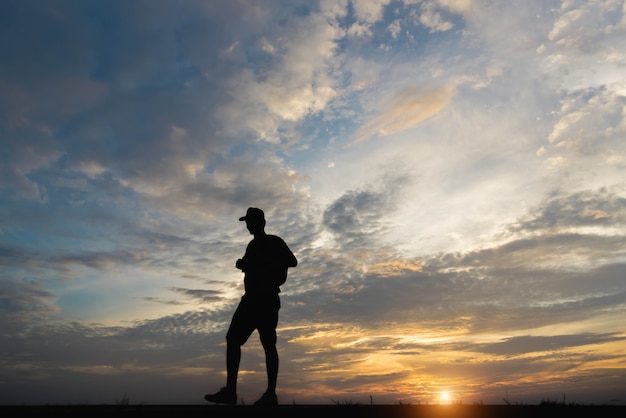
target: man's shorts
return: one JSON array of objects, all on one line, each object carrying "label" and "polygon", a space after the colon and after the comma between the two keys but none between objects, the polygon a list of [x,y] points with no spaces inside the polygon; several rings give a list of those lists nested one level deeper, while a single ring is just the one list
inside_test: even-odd
[{"label": "man's shorts", "polygon": [[226,337],[229,342],[237,343],[241,345],[245,344],[248,339],[255,329],[258,330],[261,340],[276,344],[276,329],[278,322],[278,313],[281,306],[280,299],[278,294],[263,295],[253,295],[245,294],[242,298],[232,318]]}]

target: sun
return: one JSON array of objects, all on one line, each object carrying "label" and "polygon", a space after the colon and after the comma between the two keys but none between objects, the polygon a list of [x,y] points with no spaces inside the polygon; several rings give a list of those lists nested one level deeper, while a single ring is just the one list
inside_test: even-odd
[{"label": "sun", "polygon": [[449,391],[442,391],[440,394],[440,398],[441,402],[445,404],[450,402],[451,398],[451,395]]}]

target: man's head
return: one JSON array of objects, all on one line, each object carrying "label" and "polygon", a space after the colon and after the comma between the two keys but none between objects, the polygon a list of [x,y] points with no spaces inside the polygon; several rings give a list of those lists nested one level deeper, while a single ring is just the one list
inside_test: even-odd
[{"label": "man's head", "polygon": [[255,234],[263,231],[265,226],[265,220],[264,213],[260,208],[249,207],[247,211],[245,216],[239,218],[239,221],[245,221],[247,227],[251,234]]}]

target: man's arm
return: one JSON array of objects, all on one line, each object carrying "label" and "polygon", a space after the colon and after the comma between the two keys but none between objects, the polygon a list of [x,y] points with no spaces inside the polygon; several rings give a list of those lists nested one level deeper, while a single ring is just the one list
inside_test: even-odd
[{"label": "man's arm", "polygon": [[283,240],[282,242],[284,247],[283,252],[283,261],[285,266],[288,267],[296,267],[298,263],[298,262],[295,256],[288,246]]},{"label": "man's arm", "polygon": [[298,263],[298,262],[295,256],[287,246],[288,254],[286,262],[286,266],[289,267],[296,267]]},{"label": "man's arm", "polygon": [[252,243],[249,243],[245,251],[244,256],[236,261],[235,267],[245,273],[250,266],[248,265],[249,263],[249,252],[251,244]]}]

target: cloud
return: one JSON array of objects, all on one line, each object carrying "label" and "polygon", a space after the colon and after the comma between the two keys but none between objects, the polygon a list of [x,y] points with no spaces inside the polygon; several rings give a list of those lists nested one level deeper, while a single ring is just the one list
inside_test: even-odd
[{"label": "cloud", "polygon": [[550,73],[550,77],[556,85],[569,91],[583,90],[590,87],[597,88],[601,86],[619,92],[623,97],[623,67],[626,62],[626,56],[615,51],[623,50],[626,45],[624,38],[626,27],[623,19],[624,9],[619,3],[605,2],[567,2],[562,4],[547,37],[547,41],[541,45],[538,51]]},{"label": "cloud", "polygon": [[47,201],[47,189],[43,183],[37,181],[34,175],[38,170],[46,168],[58,161],[61,156],[61,152],[56,145],[48,129],[38,126],[22,126],[15,129],[10,128],[3,131],[3,145],[5,152],[0,159],[0,189],[6,192],[15,199],[23,199],[43,202]]},{"label": "cloud", "polygon": [[355,138],[351,143],[353,145],[361,142],[373,136],[389,136],[409,129],[439,113],[447,107],[454,95],[455,89],[451,86],[445,86],[430,90],[426,90],[418,88],[407,89],[396,93],[387,101],[386,110],[371,119],[361,127]]},{"label": "cloud", "polygon": [[223,292],[216,290],[195,289],[175,288],[169,289],[189,297],[202,303],[218,301],[222,300],[223,296]]},{"label": "cloud", "polygon": [[385,233],[385,228],[382,220],[389,216],[396,208],[397,202],[403,191],[410,183],[410,178],[391,173],[386,175],[379,179],[380,185],[370,185],[360,190],[350,190],[337,199],[324,209],[322,220],[323,226],[335,235],[336,240],[348,250],[351,246],[355,250],[371,242],[371,240],[381,239],[381,235]]},{"label": "cloud", "polygon": [[449,30],[453,28],[454,24],[450,22],[444,20],[440,14],[436,12],[434,3],[429,3],[425,2],[420,5],[421,12],[419,18],[420,23],[429,28],[430,32],[444,32]]},{"label": "cloud", "polygon": [[[622,95],[615,93],[609,86],[598,89],[587,89],[577,92],[573,92],[563,99],[560,108],[555,114],[557,119],[548,137],[548,142],[544,147],[541,156],[547,166],[554,168],[560,173],[564,171],[569,172],[578,180],[583,176],[579,172],[581,165],[591,164],[598,166],[597,171],[602,171],[608,176],[618,178],[623,169],[626,156],[626,148],[621,140],[626,130],[626,120],[623,113],[623,108],[626,103],[626,98]],[[556,168],[554,162],[559,162]]]},{"label": "cloud", "polygon": [[[339,253],[326,248],[303,252],[304,259],[288,280],[283,298],[280,336],[291,349],[283,354],[283,381],[286,386],[306,369],[309,390],[331,384],[338,395],[354,396],[370,392],[391,378],[399,387],[415,376],[457,376],[460,367],[469,381],[473,375],[484,385],[498,381],[506,369],[506,375],[527,374],[530,366],[536,375],[555,365],[550,359],[557,351],[562,369],[578,362],[580,354],[567,351],[595,343],[594,348],[624,340],[619,334],[598,329],[597,335],[588,332],[540,336],[527,335],[525,331],[578,320],[589,321],[623,305],[624,293],[619,292],[624,265],[565,273],[549,268],[538,269],[542,263],[534,256],[541,253],[554,260],[562,260],[562,253],[553,251],[562,243],[538,239],[519,240],[490,249],[462,254],[450,254],[424,257],[422,269],[412,269],[411,260],[403,259],[408,267],[389,276],[387,267],[375,263],[373,268],[355,272],[354,267],[366,262],[367,258],[354,259],[358,252]],[[96,327],[46,331],[59,332],[76,347],[74,358],[51,368],[40,361],[29,365],[57,378],[74,375],[69,371],[79,369],[93,377],[106,370],[109,375],[122,377],[130,373],[136,378],[153,379],[145,371],[158,365],[159,373],[171,374],[170,370],[207,365],[196,372],[202,376],[223,371],[223,334],[231,312],[223,308],[218,310],[192,311],[144,322],[122,329]],[[372,192],[351,194],[340,200],[344,207],[361,207],[363,215],[374,218],[385,205],[372,205]],[[493,356],[481,366],[477,362],[462,361],[454,367],[442,358],[476,357],[480,354]],[[174,288],[175,292],[204,300],[215,293],[198,289]],[[154,398],[124,377],[127,386],[132,388],[131,397],[151,402]],[[522,333],[518,336],[496,339],[491,343],[475,342],[503,331],[508,335]],[[89,348],[90,344],[115,348],[116,357]],[[99,380],[104,387],[119,385],[121,381],[112,377]],[[371,260],[392,260],[393,252],[381,252]],[[18,372],[16,368],[7,375],[11,382],[19,383]],[[365,380],[344,379],[346,375],[364,374]],[[619,238],[606,244],[620,250]],[[442,333],[453,340],[436,342]],[[595,296],[598,288],[603,288],[607,296]],[[47,346],[48,354],[54,355],[58,348]],[[256,347],[251,347],[249,356],[257,357]],[[43,357],[30,349],[34,359]],[[303,392],[294,391],[293,396],[305,396]],[[542,384],[547,386],[552,380],[545,378]],[[538,209],[536,217],[542,219],[542,211]],[[203,360],[206,353],[217,353]],[[103,335],[94,341],[94,333]],[[344,366],[337,371],[338,360]]]},{"label": "cloud", "polygon": [[587,190],[567,195],[559,194],[549,197],[518,223],[512,226],[511,230],[515,232],[533,233],[538,231],[566,234],[586,228],[603,236],[609,237],[619,230],[626,221],[626,215],[625,211],[626,201],[623,195],[623,191],[619,187],[596,190]]},{"label": "cloud", "polygon": [[13,281],[5,277],[0,286],[2,297],[0,297],[0,309],[3,313],[2,326],[5,332],[19,332],[24,329],[24,326],[34,321],[46,321],[60,311],[54,303],[54,294],[47,289],[42,281],[23,279],[25,280]]},{"label": "cloud", "polygon": [[[183,215],[182,208],[169,203],[174,200],[191,202],[184,211],[194,215],[207,213],[202,207],[214,192],[237,197],[238,191],[231,193],[213,184],[207,172],[225,173],[231,167],[220,168],[219,162],[232,146],[228,139],[215,134],[220,128],[215,115],[226,93],[226,84],[214,85],[216,53],[213,47],[221,42],[221,36],[209,37],[207,31],[217,31],[226,36],[229,26],[196,27],[187,19],[196,12],[194,4],[174,12],[168,5],[160,5],[141,15],[136,14],[133,5],[113,4],[107,13],[119,12],[122,17],[115,35],[130,40],[113,49],[102,41],[110,35],[107,28],[94,25],[87,38],[72,35],[87,19],[80,11],[66,7],[57,8],[55,19],[45,20],[45,26],[62,27],[61,39],[70,38],[75,40],[59,49],[66,59],[58,61],[49,56],[51,70],[45,77],[35,72],[19,72],[18,65],[28,66],[24,59],[12,59],[12,66],[0,74],[0,85],[11,89],[13,97],[20,99],[22,112],[10,118],[24,124],[7,139],[11,157],[0,173],[3,186],[14,192],[16,198],[46,200],[49,184],[36,176],[44,169],[65,180],[64,190],[83,195],[97,191],[105,201],[107,190],[98,187],[104,181],[118,186],[108,192],[137,193],[149,202]],[[220,5],[206,12],[210,20],[222,13],[237,15],[237,6]],[[45,17],[48,8],[21,11],[28,17]],[[61,22],[68,18],[80,23],[71,31]],[[91,62],[76,60],[85,53],[86,47],[94,57]],[[270,175],[271,163],[266,159],[260,172]],[[178,43],[172,41],[175,28],[181,35]],[[25,81],[15,84],[11,78],[19,74]],[[166,79],[179,80],[181,84],[163,84]],[[197,42],[198,38],[211,39],[210,44]],[[51,132],[62,133],[62,139],[53,137]],[[180,52],[179,61],[175,64],[176,49]],[[51,37],[49,43],[59,42],[59,38]],[[207,50],[213,59],[207,61]],[[301,67],[292,70],[299,75]]]},{"label": "cloud", "polygon": [[573,335],[537,336],[525,336],[515,337],[493,344],[485,344],[483,348],[474,347],[474,350],[481,351],[496,355],[518,355],[536,352],[551,352],[563,350],[568,348],[589,345],[618,341],[622,341],[626,338],[616,333],[603,334],[599,334],[585,333],[587,334]]},{"label": "cloud", "polygon": [[358,21],[367,24],[372,24],[380,20],[382,16],[385,7],[389,2],[389,0],[353,0],[351,3],[354,9],[354,14]]},{"label": "cloud", "polygon": [[360,235],[363,229],[367,229],[372,228],[371,222],[372,222],[381,215],[381,211],[384,207],[384,195],[370,192],[354,192],[345,195],[333,203],[324,213],[324,223],[327,228],[334,232],[347,235]]},{"label": "cloud", "polygon": [[[355,321],[363,326],[372,318],[415,317],[423,321],[435,320],[444,322],[459,321],[460,317],[468,318],[463,322],[478,332],[485,332],[499,328],[511,330],[538,327],[602,315],[601,306],[618,309],[624,294],[620,289],[619,278],[624,267],[620,260],[624,252],[622,235],[555,233],[555,224],[543,222],[551,217],[545,213],[564,214],[559,223],[564,230],[594,221],[581,219],[578,210],[590,204],[589,196],[594,196],[605,203],[619,205],[612,195],[601,192],[564,196],[556,201],[565,202],[574,209],[559,208],[546,212],[543,204],[530,211],[535,220],[510,225],[510,231],[515,231],[515,235],[492,247],[463,253],[451,253],[420,257],[419,261],[397,257],[398,266],[405,265],[405,269],[392,274],[384,265],[394,259],[394,253],[380,251],[380,257],[359,250],[357,246],[346,246],[343,252],[319,251],[309,256],[308,262],[327,267],[318,272],[306,271],[310,292],[318,293],[313,283],[320,283],[319,289],[336,285],[332,298],[340,301],[341,311],[338,315],[319,319],[328,322]],[[376,208],[384,207],[370,193],[345,195],[329,207],[325,215],[326,225],[354,237],[360,223],[359,216],[376,218]],[[322,294],[312,297],[305,292],[293,295],[302,305],[294,300],[295,306],[321,307],[329,297]],[[602,218],[604,223],[611,219],[615,224],[602,225],[617,233],[620,217]],[[543,231],[554,231],[548,235],[536,235],[539,225]],[[359,309],[361,305],[369,306],[366,313]],[[343,280],[333,281],[334,276],[342,276]],[[349,315],[350,311],[359,312],[358,316]],[[376,295],[385,294],[383,301]]]},{"label": "cloud", "polygon": [[289,129],[285,134],[279,135],[279,126],[289,128],[290,124],[301,121],[305,117],[319,113],[337,96],[336,65],[330,61],[336,58],[337,43],[344,35],[336,20],[343,11],[331,9],[308,14],[302,18],[293,20],[293,27],[286,27],[281,35],[273,42],[274,52],[269,59],[266,70],[261,72],[245,70],[238,73],[233,77],[229,92],[233,101],[220,109],[220,117],[224,125],[232,129],[237,126],[244,127],[261,140],[276,143],[289,139]]}]

